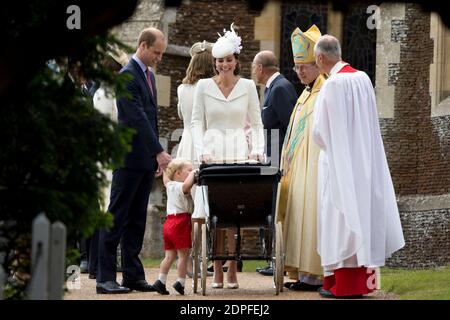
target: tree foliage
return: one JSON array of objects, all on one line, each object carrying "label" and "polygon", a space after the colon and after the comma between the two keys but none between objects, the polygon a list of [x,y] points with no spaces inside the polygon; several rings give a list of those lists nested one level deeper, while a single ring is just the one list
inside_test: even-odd
[{"label": "tree foliage", "polygon": [[[30,260],[31,222],[40,212],[44,212],[51,222],[62,221],[68,229],[68,252],[72,254],[76,240],[84,236],[89,236],[97,228],[111,226],[112,216],[101,211],[99,203],[103,197],[102,189],[107,183],[104,170],[119,166],[130,146],[133,131],[119,126],[93,107],[92,97],[83,95],[78,84],[68,76],[68,55],[60,55],[65,50],[57,50],[48,54],[45,60],[35,61],[30,65],[30,71],[18,85],[8,86],[9,92],[1,92],[0,119],[0,260],[9,277],[5,292],[7,298],[23,298],[30,272]],[[103,65],[111,44],[125,48],[112,36],[105,31],[86,38],[76,46],[70,45],[70,61],[81,67],[86,78],[101,82],[114,89],[118,95],[124,94],[125,76],[117,76]],[[54,1],[42,2],[32,1],[33,15],[15,30],[8,30],[10,44],[20,38],[19,33],[30,27],[42,27]],[[60,65],[49,63],[54,58]],[[10,21],[18,22],[9,16]]]}]

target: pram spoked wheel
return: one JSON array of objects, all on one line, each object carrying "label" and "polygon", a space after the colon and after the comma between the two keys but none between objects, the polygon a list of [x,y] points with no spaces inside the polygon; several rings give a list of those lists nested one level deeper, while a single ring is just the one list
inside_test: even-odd
[{"label": "pram spoked wheel", "polygon": [[201,279],[202,291],[202,295],[205,296],[206,294],[206,288],[207,268],[207,232],[206,223],[205,223],[201,225],[202,229],[202,256]]},{"label": "pram spoked wheel", "polygon": [[275,235],[274,239],[275,245],[273,246],[275,250],[275,254],[272,253],[274,270],[273,274],[274,280],[275,294],[277,295],[283,291],[284,273],[284,251],[283,244],[282,223],[278,222],[275,226]]},{"label": "pram spoked wheel", "polygon": [[201,274],[201,283],[202,295],[206,294],[207,263],[207,230],[206,226],[205,219],[200,218],[196,219],[193,219],[193,224],[194,234],[192,255],[193,261],[193,292],[197,294],[198,286],[198,275]]},{"label": "pram spoked wheel", "polygon": [[192,256],[193,266],[193,292],[195,293],[197,292],[198,284],[198,276],[200,268],[199,266],[199,262],[200,262],[199,258],[201,247],[201,225],[205,223],[203,219],[193,219],[193,231],[194,229],[193,240]]}]

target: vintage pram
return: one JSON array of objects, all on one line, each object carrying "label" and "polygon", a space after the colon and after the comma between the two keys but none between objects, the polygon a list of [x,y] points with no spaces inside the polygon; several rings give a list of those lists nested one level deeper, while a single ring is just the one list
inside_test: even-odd
[{"label": "vintage pram", "polygon": [[[243,164],[204,164],[200,166],[198,177],[198,186],[206,186],[202,192],[203,200],[209,204],[209,215],[204,219],[193,219],[194,236],[192,253],[193,259],[193,280],[194,292],[197,292],[197,283],[200,263],[202,264],[201,271],[201,281],[202,295],[206,295],[206,282],[207,262],[217,260],[264,260],[273,262],[274,270],[274,286],[276,296],[283,289],[284,259],[282,228],[282,223],[275,223],[276,202],[278,198],[277,191],[281,175],[278,168],[267,165],[247,163]],[[241,228],[260,228],[261,251],[257,256],[241,254]],[[216,230],[231,227],[236,227],[237,231],[235,235],[236,243],[236,249],[234,254],[227,253],[220,255],[216,248]]]}]

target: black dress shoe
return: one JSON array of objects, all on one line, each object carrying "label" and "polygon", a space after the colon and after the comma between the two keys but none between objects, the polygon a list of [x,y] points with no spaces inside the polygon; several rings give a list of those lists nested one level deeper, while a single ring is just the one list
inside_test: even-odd
[{"label": "black dress shoe", "polygon": [[298,281],[294,283],[289,287],[290,290],[299,291],[319,291],[317,290],[323,286],[321,285],[313,285],[303,282]]},{"label": "black dress shoe", "polygon": [[90,278],[88,279],[96,279],[96,274],[92,274],[90,273],[88,277]]},{"label": "black dress shoe", "polygon": [[164,295],[169,295],[169,293],[166,288],[165,284],[163,284],[158,278],[153,285],[153,286],[158,293]]},{"label": "black dress shoe", "polygon": [[268,266],[261,267],[257,267],[256,269],[256,273],[257,271],[259,273],[261,270],[266,269],[270,267],[270,264],[266,265]]},{"label": "black dress shoe", "polygon": [[286,282],[283,284],[284,288],[290,289],[291,285],[295,284],[297,282]]},{"label": "black dress shoe", "polygon": [[80,267],[80,273],[84,274],[88,273],[88,262],[86,260],[82,260],[80,263],[79,269]]},{"label": "black dress shoe", "polygon": [[359,295],[343,296],[335,296],[331,291],[323,289],[323,287],[320,287],[318,290],[319,294],[323,297],[325,298],[344,299],[359,299],[363,298],[363,295]]},{"label": "black dress shoe", "polygon": [[264,268],[259,271],[258,272],[263,275],[268,276],[273,276],[273,268],[269,266],[265,268]]},{"label": "black dress shoe", "polygon": [[173,287],[176,291],[182,295],[184,295],[184,286],[178,281],[176,281],[173,285]]},{"label": "black dress shoe", "polygon": [[97,294],[122,294],[129,293],[130,289],[126,287],[121,286],[115,281],[108,281],[104,282],[97,282],[96,289]]},{"label": "black dress shoe", "polygon": [[318,290],[318,292],[322,297],[327,298],[337,298],[331,291],[323,289],[323,287],[320,287]]},{"label": "black dress shoe", "polygon": [[144,292],[153,292],[157,290],[152,286],[153,285],[148,284],[146,280],[140,280],[132,282],[128,281],[122,281],[122,286],[129,288],[132,290]]}]

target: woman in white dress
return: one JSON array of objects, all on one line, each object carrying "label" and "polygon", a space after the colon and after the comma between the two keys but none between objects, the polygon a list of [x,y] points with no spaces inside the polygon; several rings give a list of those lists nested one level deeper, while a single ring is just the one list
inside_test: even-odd
[{"label": "woman in white dress", "polygon": [[[212,48],[212,52],[216,74],[213,78],[199,80],[195,89],[193,107],[191,127],[195,151],[202,163],[215,163],[232,162],[246,160],[261,160],[264,152],[264,145],[263,126],[261,118],[259,100],[255,83],[251,80],[239,77],[239,63],[238,56],[241,49],[241,39],[234,31],[231,24],[231,31],[227,31],[224,36],[219,38]],[[227,286],[230,290],[238,288],[237,276],[237,266],[236,261],[228,261]],[[223,288],[223,274],[221,261],[217,259],[214,263],[214,273],[213,288]],[[235,228],[229,228],[227,232],[228,246],[228,254],[235,254]],[[250,150],[246,137],[245,129],[247,117],[250,122],[252,146]],[[225,238],[217,236],[217,248],[223,247]]]},{"label": "woman in white dress", "polygon": [[209,78],[214,76],[214,71],[213,58],[211,53],[212,47],[212,43],[204,41],[195,43],[190,50],[191,59],[188,67],[186,71],[186,77],[182,80],[182,84],[178,86],[177,90],[178,100],[178,114],[183,123],[183,131],[181,140],[178,146],[176,158],[183,158],[191,161],[192,162],[198,162],[198,158],[195,154],[194,146],[192,141],[191,130],[191,119],[193,103],[193,97],[197,82],[201,79]]}]

